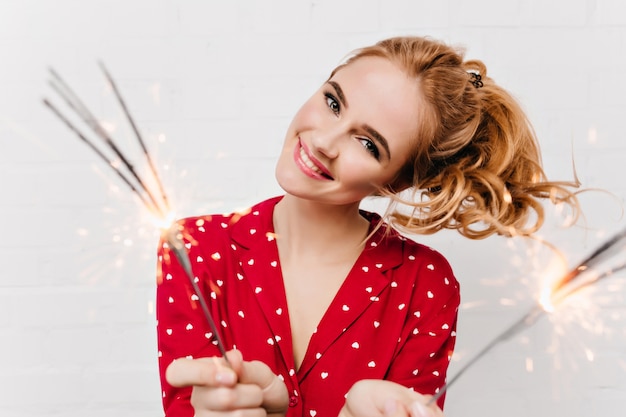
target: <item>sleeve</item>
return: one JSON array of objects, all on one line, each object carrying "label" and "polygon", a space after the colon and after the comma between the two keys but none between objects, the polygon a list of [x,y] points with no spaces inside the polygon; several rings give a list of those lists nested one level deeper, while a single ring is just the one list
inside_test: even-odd
[{"label": "sleeve", "polygon": [[[460,294],[459,286],[448,263],[441,255],[434,252],[437,256],[423,264],[419,272],[412,298],[411,307],[403,331],[404,341],[394,359],[387,378],[423,394],[434,394],[445,384],[447,371],[456,340],[456,328]],[[438,400],[438,405],[443,409],[445,398],[443,394]]]},{"label": "sleeve", "polygon": [[[220,356],[219,349],[214,345],[211,331],[200,305],[198,295],[194,291],[189,279],[167,242],[162,238],[158,245],[156,305],[158,354],[160,379],[162,388],[162,399],[165,415],[178,417],[193,416],[194,412],[190,404],[191,388],[175,388],[168,384],[165,378],[165,371],[174,359],[185,357],[203,357]],[[199,246],[192,236],[194,225],[191,221],[182,222],[186,246],[189,250],[193,272],[202,293],[215,319],[216,312],[211,306],[211,297],[206,297],[210,290],[210,272],[203,261]]]}]

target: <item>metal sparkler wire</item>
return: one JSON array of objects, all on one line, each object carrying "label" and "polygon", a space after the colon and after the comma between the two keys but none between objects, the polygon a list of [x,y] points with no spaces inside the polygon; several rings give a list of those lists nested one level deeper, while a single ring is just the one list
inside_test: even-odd
[{"label": "metal sparkler wire", "polygon": [[201,308],[206,319],[213,334],[213,337],[222,356],[228,365],[230,365],[221,336],[203,295],[197,283],[193,272],[191,263],[179,230],[175,224],[165,232],[165,237],[169,247],[174,253],[185,272],[194,291],[198,296]]},{"label": "metal sparkler wire", "polygon": [[215,322],[206,302],[202,292],[197,283],[195,275],[193,271],[189,255],[185,248],[181,233],[176,224],[174,224],[168,229],[164,231],[164,236],[168,244],[169,249],[174,253],[185,273],[194,291],[197,295],[200,303],[203,314],[212,332],[212,337],[226,364],[230,366],[230,362],[226,354],[226,349],[222,338]]},{"label": "metal sparkler wire", "polygon": [[[551,302],[561,302],[570,295],[603,279],[610,276],[619,271],[626,269],[626,261],[618,264],[599,274],[592,276],[586,280],[582,279],[592,273],[594,267],[626,248],[626,228],[603,243],[581,262],[565,274],[552,288],[550,295]],[[456,374],[439,389],[427,403],[429,405],[434,403],[472,366],[496,346],[535,324],[540,319],[549,313],[542,304],[537,303],[516,321],[488,343],[464,365],[458,370]]]},{"label": "metal sparkler wire", "polygon": [[555,285],[552,292],[557,292],[575,280],[580,274],[588,269],[593,267],[617,252],[619,250],[624,248],[624,246],[619,247],[619,243],[626,238],[626,228],[609,239],[601,245],[560,280]]},{"label": "metal sparkler wire", "polygon": [[115,167],[113,161],[109,160],[105,154],[99,149],[95,145],[92,141],[88,138],[66,117],[61,113],[55,105],[51,103],[48,99],[44,99],[43,103],[62,121],[85,143],[109,166],[113,169],[116,173],[141,201],[148,210],[152,212],[154,209],[150,204],[135,186],[120,170]]},{"label": "metal sparkler wire", "polygon": [[494,347],[498,344],[509,339],[523,330],[529,327],[538,321],[547,312],[538,304],[533,307],[519,319],[488,343],[476,354],[448,381],[435,393],[427,403],[428,406],[434,403],[473,365],[488,353]]},{"label": "metal sparkler wire", "polygon": [[[135,180],[144,191],[154,206],[151,210],[163,217],[166,213],[158,203],[156,199],[146,185],[139,176],[134,167],[115,143],[110,136],[102,127],[92,113],[78,96],[60,76],[57,72],[50,68],[50,73],[53,78],[49,84],[65,102],[80,118],[86,125],[90,127],[97,136],[101,138],[104,142],[120,160]],[[156,177],[157,182],[160,182],[158,177]],[[127,111],[124,106],[122,110]]]},{"label": "metal sparkler wire", "polygon": [[128,121],[132,128],[136,138],[142,149],[145,157],[147,160],[152,173],[158,185],[160,194],[166,209],[166,211],[170,211],[169,202],[163,186],[153,161],[149,153],[142,136],[135,122],[128,109],[124,100],[121,95],[116,83],[105,66],[103,62],[99,61],[99,65],[104,74],[111,86],[116,97],[126,116]]},{"label": "metal sparkler wire", "polygon": [[[49,100],[44,98],[43,102],[55,115],[102,159],[122,180],[139,199],[149,212],[165,219],[169,206],[167,197],[148,150],[113,79],[101,62],[100,66],[113,89],[119,104],[132,127],[135,137],[138,141],[149,164],[160,191],[161,203],[160,205],[150,189],[138,174],[128,159],[115,143],[111,136],[102,128],[94,116],[64,80],[53,69],[49,70],[54,79],[49,82],[53,89],[80,118],[83,122],[89,126],[97,136],[101,138],[120,160],[123,166],[127,169],[143,191],[145,196],[122,170],[111,160]],[[165,230],[162,235],[167,243],[169,248],[176,256],[199,300],[204,315],[212,331],[213,338],[226,363],[229,364],[224,343],[202,293],[195,279],[188,253],[185,247],[181,231],[175,223]]]}]

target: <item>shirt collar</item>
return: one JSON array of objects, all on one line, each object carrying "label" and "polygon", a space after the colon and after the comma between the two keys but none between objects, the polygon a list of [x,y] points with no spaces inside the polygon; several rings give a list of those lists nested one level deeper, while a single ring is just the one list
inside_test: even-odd
[{"label": "shirt collar", "polygon": [[[381,216],[376,213],[361,210],[361,215],[370,222],[370,235],[358,262],[373,266],[382,272],[398,265],[402,262],[402,255],[406,238],[402,236],[382,220]],[[237,244],[246,249],[252,249],[257,245],[263,242],[272,241],[275,237],[273,222],[273,213],[275,205],[281,200],[283,196],[277,196],[269,199],[255,205],[243,212],[235,213],[231,216],[232,230],[232,238]]]}]

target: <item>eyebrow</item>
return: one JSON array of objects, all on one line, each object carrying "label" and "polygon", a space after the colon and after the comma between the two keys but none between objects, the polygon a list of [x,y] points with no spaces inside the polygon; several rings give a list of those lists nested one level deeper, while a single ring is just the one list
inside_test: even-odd
[{"label": "eyebrow", "polygon": [[339,100],[344,107],[347,108],[349,107],[343,91],[338,83],[334,81],[328,81],[328,85],[329,83],[335,90]]},{"label": "eyebrow", "polygon": [[373,138],[377,142],[384,148],[389,159],[391,158],[390,150],[388,144],[387,140],[378,132],[370,126],[368,125],[364,125],[364,128]]},{"label": "eyebrow", "polygon": [[[377,143],[385,149],[388,158],[392,158],[391,157],[389,146],[387,140],[380,133],[370,126],[366,124],[364,128],[373,138]],[[339,100],[343,106],[347,109],[349,107],[344,93],[340,86],[337,82],[333,81],[327,81],[334,89],[337,95]]]}]

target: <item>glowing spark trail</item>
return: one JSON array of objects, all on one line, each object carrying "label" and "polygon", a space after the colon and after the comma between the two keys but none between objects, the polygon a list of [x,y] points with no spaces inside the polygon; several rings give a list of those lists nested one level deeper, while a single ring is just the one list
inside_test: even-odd
[{"label": "glowing spark trail", "polygon": [[[614,255],[626,247],[624,241],[626,238],[626,228],[606,241],[568,273],[561,278],[554,286],[552,290],[552,294],[563,297],[576,290],[580,284],[577,278],[584,272],[595,266]],[[569,285],[575,286],[570,290],[566,290]],[[593,280],[593,282],[597,281],[598,279]]]},{"label": "glowing spark trail", "polygon": [[[138,174],[129,160],[119,148],[111,137],[102,127],[86,106],[63,79],[53,69],[49,69],[52,77],[50,83],[51,87],[94,133],[103,140],[110,149],[120,160],[122,164],[130,174],[131,178],[124,172],[78,128],[48,99],[44,99],[43,103],[71,130],[99,156],[122,180],[141,201],[145,208],[151,213],[156,215],[163,220],[167,220],[169,205],[164,188],[158,176],[152,160],[139,131],[113,79],[101,62],[100,67],[112,88],[117,99],[123,111],[133,130],[135,137],[139,143],[152,171],[154,178],[158,185],[161,199],[159,202],[146,184]],[[212,331],[213,337],[222,356],[228,365],[225,347],[217,327],[195,278],[189,257],[182,239],[182,234],[177,225],[173,224],[163,231],[163,236],[167,243],[169,248],[175,255],[181,265],[199,300],[204,315]],[[138,184],[134,184],[132,178]]]},{"label": "glowing spark trail", "polygon": [[584,279],[588,275],[592,272],[591,268],[598,265],[626,248],[626,228],[602,244],[587,257],[559,279],[552,288],[547,300],[541,300],[519,319],[492,340],[474,356],[447,382],[443,385],[429,401],[429,405],[437,401],[455,381],[459,379],[469,368],[483,357],[494,347],[501,342],[505,341],[536,323],[541,317],[545,316],[556,302],[562,301],[573,293],[621,270],[626,269],[626,261],[622,262],[603,272]]}]

